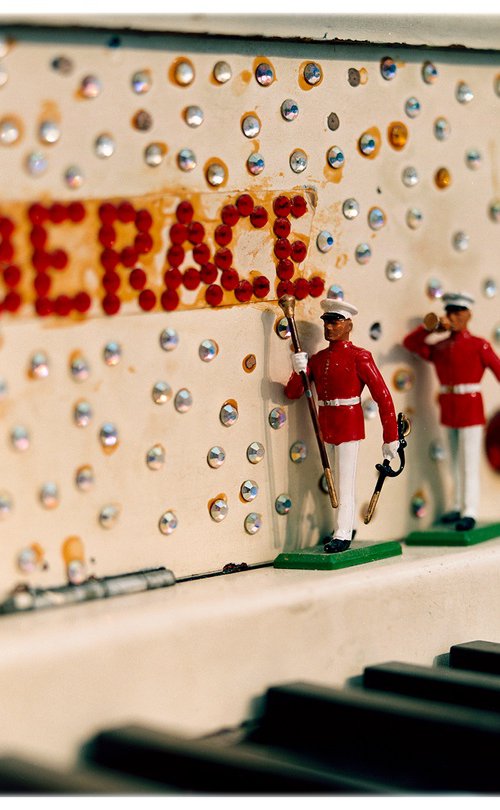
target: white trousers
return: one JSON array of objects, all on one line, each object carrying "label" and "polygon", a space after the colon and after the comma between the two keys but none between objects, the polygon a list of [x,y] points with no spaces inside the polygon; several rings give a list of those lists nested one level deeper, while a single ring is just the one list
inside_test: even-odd
[{"label": "white trousers", "polygon": [[454,498],[453,509],[459,512],[464,517],[477,518],[478,512],[480,492],[480,459],[483,430],[482,424],[463,428],[447,428],[454,487]]},{"label": "white trousers", "polygon": [[339,504],[336,514],[336,527],[334,531],[334,536],[340,539],[351,540],[351,536],[356,520],[356,477],[358,453],[360,441],[350,441],[334,446],[335,468],[335,483]]}]

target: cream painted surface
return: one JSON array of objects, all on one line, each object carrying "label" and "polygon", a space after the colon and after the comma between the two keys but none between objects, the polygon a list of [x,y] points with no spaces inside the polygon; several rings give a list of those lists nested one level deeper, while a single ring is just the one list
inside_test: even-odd
[{"label": "cream painted surface", "polygon": [[[410,412],[413,422],[406,475],[386,483],[374,521],[359,534],[364,539],[392,539],[429,524],[443,508],[449,487],[446,465],[429,461],[429,443],[441,435],[433,402],[437,389],[432,370],[410,357],[400,345],[403,335],[430,310],[441,308],[425,294],[429,279],[438,278],[445,289],[468,289],[478,300],[470,330],[491,340],[500,323],[497,297],[487,298],[482,291],[487,277],[499,284],[500,224],[489,217],[489,205],[500,196],[498,133],[500,99],[494,88],[499,69],[497,55],[370,46],[238,41],[124,33],[120,48],[108,48],[108,33],[34,30],[17,32],[1,61],[9,76],[0,93],[2,117],[17,115],[24,133],[17,144],[0,148],[1,210],[3,215],[36,201],[150,199],[166,193],[176,199],[214,196],[214,215],[243,191],[268,197],[314,189],[318,199],[305,233],[310,248],[299,274],[342,285],[346,298],[359,306],[352,341],[371,350],[391,388],[397,409]],[[281,549],[311,544],[331,528],[327,499],[318,489],[320,469],[304,403],[286,403],[282,386],[290,374],[289,347],[273,330],[280,313],[273,289],[265,302],[224,308],[145,314],[132,301],[121,316],[104,317],[96,301],[91,317],[80,323],[33,318],[31,309],[0,322],[0,374],[8,382],[8,395],[0,404],[0,489],[11,493],[15,511],[1,523],[0,588],[3,594],[20,582],[53,587],[67,580],[60,551],[65,538],[76,534],[82,538],[89,573],[102,576],[165,564],[180,576],[221,569],[227,562],[269,562]],[[367,502],[375,481],[374,464],[381,460],[381,429],[377,418],[367,422],[358,475],[359,506]],[[307,299],[296,306],[304,350],[322,347],[319,299]],[[236,250],[241,277],[257,270],[275,281],[270,219],[259,254]],[[159,407],[151,400],[151,388],[159,379],[192,392],[194,403],[189,413],[177,414],[171,401]],[[482,461],[481,518],[498,519],[499,477]],[[41,148],[35,132],[47,103],[57,107],[62,133],[59,143]],[[26,576],[16,566],[18,552],[35,542],[42,545],[49,568]],[[177,58],[189,57],[197,74],[191,87],[174,86],[167,74]],[[46,380],[29,380],[25,373],[31,354],[43,348],[50,355],[51,373]],[[210,191],[202,167],[215,156],[228,166],[227,186]],[[88,382],[74,383],[67,371],[69,355],[80,348],[92,366]],[[112,455],[103,454],[96,434],[105,420],[118,425],[121,446]],[[36,499],[40,484],[54,479],[61,489],[61,506],[44,512]],[[358,137],[373,126],[381,132],[380,154],[371,160],[358,153]],[[75,469],[88,462],[96,468],[96,486],[91,493],[78,493],[73,485]],[[33,446],[23,455],[9,446],[9,430],[18,423],[30,428]],[[74,403],[86,397],[95,411],[92,425],[81,430],[70,421]],[[25,173],[26,155],[36,147],[48,156],[48,170],[36,179]],[[400,152],[388,145],[387,128],[394,120],[406,123],[410,139]],[[111,132],[118,148],[111,158],[100,161],[93,152],[94,139],[102,132]],[[144,147],[158,140],[168,144],[167,158],[159,168],[144,165]],[[320,63],[324,78],[318,86],[303,89],[298,78],[305,62]],[[488,417],[499,408],[499,386],[488,371],[482,383]],[[79,81],[90,72],[102,80],[103,92],[95,99],[78,98]],[[108,532],[99,526],[96,515],[107,502],[122,507],[118,524]],[[116,368],[105,367],[100,354],[108,339],[121,342],[124,358]],[[158,441],[167,448],[164,470],[150,471],[144,461],[148,448]],[[210,499],[226,493],[230,511],[225,521],[216,525],[207,513]],[[148,68],[154,80],[150,92],[138,97],[129,87],[133,72]],[[237,400],[241,417],[233,428],[222,427],[217,414],[227,399]],[[254,141],[244,138],[239,123],[246,112],[257,112],[263,125]],[[269,88],[258,85],[252,73],[257,63],[270,60],[277,79]],[[188,104],[199,104],[206,114],[203,126],[193,131],[183,121],[182,112]],[[399,368],[415,370],[416,384],[407,392],[396,391],[391,379]],[[168,325],[179,331],[180,345],[172,354],[159,349],[159,334]],[[180,525],[169,538],[158,532],[158,520],[167,508],[176,511]],[[62,172],[74,163],[84,171],[85,182],[79,191],[66,188]],[[176,155],[184,146],[194,149],[198,166],[188,174],[177,169]],[[217,340],[220,355],[209,365],[199,361],[198,346],[206,338]],[[205,455],[214,444],[223,444],[228,459],[218,471],[208,468]],[[228,84],[218,86],[210,79],[214,64],[224,58],[234,73]],[[307,441],[310,456],[301,466],[290,463],[289,448],[297,438]],[[291,172],[288,155],[298,147],[307,152],[310,164],[302,175]],[[259,496],[250,505],[240,502],[239,487],[249,477],[259,483]],[[346,167],[336,171],[326,166],[326,151],[336,144],[345,151]],[[131,118],[141,107],[151,113],[154,126],[146,133],[131,128]],[[265,460],[255,467],[246,461],[246,448],[255,439],[265,444]],[[386,213],[387,224],[380,232],[369,229],[366,214],[376,205]],[[265,157],[265,171],[256,178],[248,173],[245,160],[256,150]],[[288,420],[282,430],[271,430],[267,416],[274,406],[284,406]],[[250,537],[242,525],[250,510],[263,514],[263,528]],[[395,79],[386,82],[380,74],[380,59],[389,54],[399,66]],[[451,125],[451,138],[440,143],[433,135],[434,120],[443,115]],[[336,238],[334,248],[325,255],[316,250],[316,236],[325,228]],[[294,122],[283,121],[279,107],[287,97],[296,100],[300,114]],[[73,71],[65,77],[50,69],[51,59],[63,55],[73,60]],[[422,520],[410,515],[411,496],[422,491],[428,508]],[[424,84],[421,74],[424,59],[434,60],[440,74],[435,84]],[[342,216],[342,202],[353,196],[360,204],[360,216],[350,222]],[[273,504],[280,493],[288,493],[294,503],[288,517],[277,515]],[[470,84],[475,97],[468,105],[457,102],[454,91],[461,80]],[[406,225],[407,210],[414,205],[423,211],[423,225],[415,232]],[[371,262],[360,266],[353,257],[356,246],[365,241],[373,248]],[[352,88],[346,79],[350,67],[367,70],[368,82]],[[443,165],[452,173],[451,187],[439,190],[432,177]],[[384,270],[391,259],[402,263],[404,278],[390,283]],[[416,166],[421,182],[411,189],[400,178],[406,166]],[[472,148],[480,151],[483,160],[477,172],[465,166],[465,153]],[[460,254],[451,245],[457,230],[469,234],[470,248]],[[415,120],[405,116],[405,101],[416,95],[423,109]],[[251,375],[243,372],[241,360],[252,352],[258,363]],[[82,253],[97,235],[90,227],[81,231]],[[325,123],[330,111],[339,114],[340,128],[332,133]],[[382,339],[373,342],[368,331],[376,320],[382,324]],[[160,240],[155,268],[160,274],[166,244]],[[24,220],[17,239],[28,238]],[[162,240],[172,222],[166,218]]]}]

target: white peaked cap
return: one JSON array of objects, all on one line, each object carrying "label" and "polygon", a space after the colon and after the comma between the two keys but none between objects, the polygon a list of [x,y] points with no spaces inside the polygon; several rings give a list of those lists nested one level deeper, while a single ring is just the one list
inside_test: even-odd
[{"label": "white peaked cap", "polygon": [[358,309],[352,304],[339,298],[337,293],[330,288],[327,293],[327,297],[321,301],[321,308],[325,314],[336,313],[341,315],[345,318],[349,319],[358,313]]},{"label": "white peaked cap", "polygon": [[442,299],[444,306],[453,306],[464,307],[470,309],[475,302],[473,298],[469,293],[461,292],[454,293],[450,292],[443,295]]}]

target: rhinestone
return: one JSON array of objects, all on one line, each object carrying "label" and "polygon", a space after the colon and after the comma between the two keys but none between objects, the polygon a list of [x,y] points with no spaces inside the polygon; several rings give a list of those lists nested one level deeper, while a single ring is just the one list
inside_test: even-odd
[{"label": "rhinestone", "polygon": [[69,75],[73,70],[73,61],[69,58],[64,56],[60,56],[53,59],[51,63],[51,68],[62,75]]},{"label": "rhinestone", "polygon": [[276,430],[282,428],[288,418],[284,409],[280,407],[274,407],[269,414],[269,422],[272,428]]},{"label": "rhinestone", "polygon": [[338,128],[340,124],[339,118],[337,114],[333,112],[331,113],[330,113],[327,119],[327,124],[328,128],[332,131],[336,131]]},{"label": "rhinestone", "polygon": [[207,458],[208,465],[212,468],[219,468],[225,462],[226,454],[223,448],[219,446],[214,446],[208,451]]},{"label": "rhinestone", "polygon": [[279,337],[284,340],[290,338],[291,336],[290,328],[286,317],[283,317],[276,323],[275,330]]},{"label": "rhinestone", "polygon": [[315,63],[308,63],[305,67],[303,73],[305,81],[310,85],[316,85],[321,81],[322,77],[322,71],[319,65]]},{"label": "rhinestone", "polygon": [[111,367],[116,366],[120,362],[122,353],[121,347],[118,343],[114,341],[109,341],[105,346],[103,352],[103,357],[105,364]]},{"label": "rhinestone", "polygon": [[413,386],[414,382],[414,376],[411,370],[407,369],[398,369],[394,374],[393,379],[393,383],[396,390],[405,392],[411,390]]},{"label": "rhinestone", "polygon": [[5,67],[6,66],[0,65],[0,87],[4,86],[7,83],[8,79],[8,73]]},{"label": "rhinestone", "polygon": [[446,452],[444,447],[440,441],[435,440],[430,443],[429,448],[429,455],[432,461],[443,461],[446,457]]},{"label": "rhinestone", "polygon": [[187,107],[184,111],[184,119],[187,125],[193,128],[199,127],[203,123],[204,117],[203,111],[200,107],[195,105],[192,105]]},{"label": "rhinestone", "polygon": [[262,461],[264,457],[265,453],[265,449],[263,445],[259,442],[252,442],[248,447],[246,452],[247,458],[252,464],[256,464]]},{"label": "rhinestone", "polygon": [[382,327],[380,322],[374,322],[371,326],[369,330],[369,335],[371,339],[375,340],[379,340],[382,335]]},{"label": "rhinestone", "polygon": [[30,444],[30,438],[27,429],[22,426],[16,426],[11,432],[10,437],[13,448],[21,452],[25,451],[29,448]]},{"label": "rhinestone", "polygon": [[215,187],[220,185],[226,181],[227,175],[226,170],[224,166],[218,163],[212,163],[207,167],[206,174],[206,178],[209,184]]},{"label": "rhinestone", "polygon": [[243,134],[248,138],[252,138],[260,133],[261,125],[260,120],[254,115],[247,115],[242,121],[241,125]]},{"label": "rhinestone", "polygon": [[366,243],[362,243],[356,246],[355,255],[356,261],[360,264],[367,264],[370,260],[372,254],[370,246]]},{"label": "rhinestone", "polygon": [[451,183],[452,179],[449,170],[443,167],[438,170],[435,175],[435,182],[437,187],[442,189],[448,187]]},{"label": "rhinestone", "polygon": [[166,153],[166,149],[164,145],[159,143],[151,143],[145,148],[144,153],[144,159],[147,165],[155,167],[161,164],[164,158]]},{"label": "rhinestone", "polygon": [[416,118],[419,114],[421,110],[421,105],[417,98],[411,96],[406,102],[405,107],[405,111],[408,117],[412,118]]},{"label": "rhinestone", "polygon": [[100,431],[99,437],[101,442],[102,446],[108,448],[116,447],[118,444],[118,431],[115,425],[111,423],[104,423]]},{"label": "rhinestone", "polygon": [[229,81],[232,77],[232,71],[230,65],[224,61],[220,61],[215,64],[213,71],[213,75],[216,81],[223,84]]},{"label": "rhinestone", "polygon": [[4,491],[0,491],[0,520],[5,518],[12,512],[13,508],[13,503],[12,498],[8,492]]},{"label": "rhinestone", "polygon": [[89,465],[85,465],[77,469],[75,476],[75,483],[77,488],[82,491],[89,491],[93,486],[95,482],[94,473],[93,468]]},{"label": "rhinestone", "polygon": [[158,381],[154,386],[152,390],[152,397],[153,401],[157,404],[164,404],[170,400],[172,396],[172,390],[169,384],[162,381]]},{"label": "rhinestone", "polygon": [[440,280],[433,278],[429,280],[427,285],[426,292],[427,296],[431,299],[441,299],[444,293],[443,286]]},{"label": "rhinestone", "polygon": [[69,166],[64,175],[64,178],[67,186],[72,189],[76,189],[80,188],[83,184],[84,180],[84,175],[81,169],[77,166]]},{"label": "rhinestone", "polygon": [[365,419],[369,420],[373,419],[376,415],[378,411],[378,407],[376,402],[373,399],[369,398],[363,402],[362,407]]},{"label": "rhinestone", "polygon": [[487,279],[483,285],[483,290],[485,297],[490,298],[496,297],[497,289],[497,285],[494,279]]},{"label": "rhinestone", "polygon": [[70,366],[70,373],[74,380],[79,382],[85,380],[89,377],[90,373],[90,367],[87,360],[81,355],[76,355],[71,359]]},{"label": "rhinestone", "polygon": [[0,123],[0,143],[5,146],[9,146],[17,142],[20,136],[20,131],[18,125],[12,119],[3,119]]},{"label": "rhinestone", "polygon": [[86,427],[89,425],[93,415],[92,409],[89,403],[85,401],[81,401],[76,404],[74,411],[74,420],[75,424],[79,427]]},{"label": "rhinestone", "polygon": [[288,121],[291,121],[296,119],[299,113],[298,103],[291,99],[286,99],[281,106],[281,114],[284,119]]},{"label": "rhinestone", "polygon": [[38,560],[38,556],[36,552],[33,548],[28,547],[23,549],[19,554],[17,558],[17,563],[18,567],[22,572],[27,573],[32,573],[36,569]]},{"label": "rhinestone", "polygon": [[4,378],[0,377],[0,401],[4,400],[7,396],[8,390],[7,382]]},{"label": "rhinestone", "polygon": [[256,368],[257,362],[256,358],[254,354],[248,354],[244,359],[242,364],[245,371],[252,372]]},{"label": "rhinestone", "polygon": [[300,463],[304,461],[307,457],[308,452],[306,442],[298,440],[290,448],[289,454],[292,462],[296,463]]},{"label": "rhinestone", "polygon": [[328,293],[328,298],[332,298],[338,300],[344,300],[344,293],[343,288],[336,284],[330,286]]},{"label": "rhinestone", "polygon": [[240,490],[241,497],[248,502],[253,501],[257,497],[259,490],[258,486],[256,482],[252,480],[247,480],[242,483]]},{"label": "rhinestone", "polygon": [[330,232],[326,231],[321,231],[318,235],[316,241],[317,247],[320,252],[325,253],[331,250],[334,244],[334,238]]},{"label": "rhinestone", "polygon": [[107,504],[100,511],[98,520],[101,526],[106,529],[111,529],[115,526],[118,521],[120,514],[120,507],[114,504]]},{"label": "rhinestone", "polygon": [[379,230],[386,224],[386,220],[385,213],[379,208],[375,207],[369,210],[368,217],[368,224],[372,230]]},{"label": "rhinestone", "polygon": [[454,234],[452,238],[452,242],[453,246],[457,251],[462,252],[466,250],[469,246],[469,236],[465,232],[459,231]]},{"label": "rhinestone", "polygon": [[328,151],[327,156],[327,160],[329,164],[332,168],[339,168],[343,166],[345,162],[345,158],[343,152],[339,147],[335,146]]},{"label": "rhinestone", "polygon": [[381,60],[381,64],[380,68],[382,77],[387,80],[392,80],[396,76],[397,70],[397,66],[391,57],[386,57]]},{"label": "rhinestone", "polygon": [[359,86],[361,80],[360,71],[355,68],[350,68],[348,71],[348,82],[350,86],[355,87]]},{"label": "rhinestone", "polygon": [[33,378],[40,379],[48,377],[49,373],[49,362],[47,356],[42,352],[37,352],[31,357],[29,375]]},{"label": "rhinestone", "polygon": [[460,82],[457,86],[456,91],[456,97],[459,102],[463,104],[468,103],[473,100],[474,94],[470,87],[464,82]]},{"label": "rhinestone", "polygon": [[256,152],[251,154],[247,160],[247,167],[250,173],[254,175],[258,175],[264,170],[265,164],[264,159],[261,154]]},{"label": "rhinestone", "polygon": [[369,156],[375,152],[377,145],[377,141],[375,137],[370,133],[363,133],[359,140],[359,147],[361,151],[365,156]]},{"label": "rhinestone", "polygon": [[398,280],[402,278],[404,274],[402,265],[396,261],[389,261],[386,266],[385,272],[386,276],[390,281],[394,281]]},{"label": "rhinestone", "polygon": [[491,219],[495,222],[500,222],[500,200],[496,200],[491,203],[489,210],[489,215]]},{"label": "rhinestone", "polygon": [[262,525],[262,515],[258,513],[252,512],[246,516],[244,523],[244,527],[246,532],[251,535],[256,534],[260,529]]},{"label": "rhinestone", "polygon": [[395,150],[401,150],[406,145],[408,138],[408,129],[404,123],[397,122],[391,125],[388,130],[388,140]]},{"label": "rhinestone", "polygon": [[451,133],[451,127],[448,121],[443,116],[435,120],[434,127],[434,134],[437,139],[441,141],[448,139]]},{"label": "rhinestone", "polygon": [[39,176],[45,172],[47,168],[48,164],[46,157],[42,153],[38,152],[30,153],[26,159],[26,166],[28,173],[34,176]]},{"label": "rhinestone", "polygon": [[147,92],[151,89],[152,85],[152,78],[150,70],[143,70],[137,72],[133,74],[131,81],[132,90],[137,94],[143,94]]},{"label": "rhinestone", "polygon": [[178,391],[175,397],[174,402],[175,409],[180,413],[184,413],[188,411],[193,405],[193,399],[192,395],[188,389],[183,388]]},{"label": "rhinestone", "polygon": [[424,495],[422,491],[417,491],[413,496],[411,500],[411,512],[414,516],[418,518],[422,518],[426,516],[427,510],[427,503]]},{"label": "rhinestone", "polygon": [[209,510],[211,518],[216,522],[220,522],[225,519],[228,513],[228,506],[227,501],[221,498],[217,498],[210,506]]},{"label": "rhinestone", "polygon": [[422,71],[422,77],[425,83],[430,84],[434,83],[437,79],[438,75],[438,70],[432,62],[427,61],[423,64]]},{"label": "rhinestone", "polygon": [[147,451],[146,456],[146,463],[149,469],[155,470],[159,470],[164,466],[165,460],[165,451],[164,447],[160,444],[156,444]]},{"label": "rhinestone", "polygon": [[96,156],[100,158],[106,158],[110,157],[114,154],[116,145],[114,140],[112,136],[108,134],[104,133],[96,138],[94,146],[95,150]]},{"label": "rhinestone", "polygon": [[407,211],[406,218],[407,225],[412,229],[418,229],[422,223],[423,219],[423,215],[420,209],[412,208]]},{"label": "rhinestone", "polygon": [[263,86],[269,86],[274,80],[274,71],[272,67],[267,63],[260,63],[257,67],[255,71],[255,77],[258,83]]},{"label": "rhinestone", "polygon": [[410,187],[415,186],[419,182],[419,178],[417,170],[414,167],[410,166],[404,169],[402,173],[402,181],[405,186]]},{"label": "rhinestone", "polygon": [[354,198],[350,198],[345,200],[342,207],[342,211],[345,218],[351,220],[357,217],[359,213],[360,209],[359,204]]},{"label": "rhinestone", "polygon": [[226,426],[231,426],[238,420],[239,414],[237,407],[231,403],[227,402],[222,407],[220,411],[219,417],[222,424]]},{"label": "rhinestone", "polygon": [[83,97],[88,98],[96,98],[101,93],[102,89],[102,85],[100,81],[97,77],[92,75],[87,75],[89,76],[84,77],[81,83],[80,88],[80,92]]},{"label": "rhinestone", "polygon": [[167,535],[172,534],[177,527],[178,521],[176,514],[170,510],[164,513],[161,517],[159,521],[159,529],[162,534]]},{"label": "rhinestone", "polygon": [[42,505],[45,509],[55,509],[59,504],[59,492],[56,484],[52,482],[48,482],[43,485],[39,494],[39,498]]},{"label": "rhinestone", "polygon": [[482,162],[482,156],[480,152],[475,149],[471,149],[466,153],[465,158],[466,165],[471,169],[475,170],[479,168]]},{"label": "rhinestone", "polygon": [[67,574],[69,582],[74,585],[82,584],[86,578],[86,571],[84,562],[80,560],[71,560],[67,566]]},{"label": "rhinestone", "polygon": [[206,339],[200,344],[199,349],[199,356],[201,360],[205,362],[209,362],[214,359],[217,355],[219,350],[216,342],[210,339]]},{"label": "rhinestone", "polygon": [[300,173],[304,171],[307,167],[308,163],[308,159],[306,154],[302,149],[297,149],[291,153],[289,161],[290,166],[292,170],[296,173]]},{"label": "rhinestone", "polygon": [[277,513],[281,515],[288,514],[292,506],[292,502],[290,496],[286,494],[280,494],[275,501],[275,508]]},{"label": "rhinestone", "polygon": [[169,328],[165,328],[162,332],[160,336],[160,345],[163,350],[168,351],[172,351],[178,346],[179,342],[179,338],[178,334],[175,329]]},{"label": "rhinestone", "polygon": [[192,65],[189,61],[179,61],[174,70],[174,76],[175,80],[179,85],[183,86],[187,86],[193,82],[195,74],[194,69]]},{"label": "rhinestone", "polygon": [[53,144],[57,142],[60,138],[61,132],[59,125],[54,121],[46,120],[41,123],[39,127],[39,140],[43,143],[49,144]]},{"label": "rhinestone", "polygon": [[196,166],[196,157],[194,153],[191,149],[185,148],[180,150],[177,157],[177,160],[179,168],[184,171],[189,171],[193,170]]}]

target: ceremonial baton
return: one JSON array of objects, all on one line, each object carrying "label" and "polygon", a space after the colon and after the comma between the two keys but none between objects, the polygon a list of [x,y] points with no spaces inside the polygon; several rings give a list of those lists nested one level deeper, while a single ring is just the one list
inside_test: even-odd
[{"label": "ceremonial baton", "polygon": [[[310,415],[313,425],[315,434],[317,441],[329,495],[331,503],[334,508],[338,508],[338,500],[336,492],[331,468],[326,449],[322,436],[310,382],[307,371],[301,371],[300,375],[303,384]],[[296,298],[288,294],[281,297],[278,302],[287,320],[295,353],[302,352],[295,322],[294,315]]]},{"label": "ceremonial baton", "polygon": [[399,446],[397,452],[400,459],[400,467],[396,470],[392,469],[389,460],[385,459],[382,464],[376,464],[375,466],[379,473],[378,479],[373,493],[363,523],[368,524],[372,517],[380,495],[386,477],[394,478],[401,474],[405,465],[405,450],[407,443],[405,437],[411,432],[411,425],[409,420],[404,413],[398,413],[398,430]]}]

